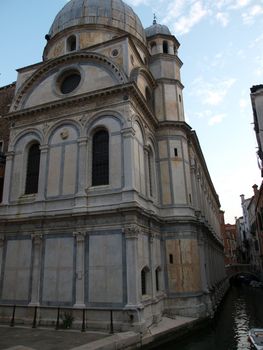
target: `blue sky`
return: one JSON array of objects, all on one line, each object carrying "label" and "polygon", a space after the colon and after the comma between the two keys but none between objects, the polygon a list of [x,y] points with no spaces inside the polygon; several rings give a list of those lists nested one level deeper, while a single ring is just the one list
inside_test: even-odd
[{"label": "blue sky", "polygon": [[[263,0],[135,0],[125,0],[140,17],[144,27],[151,26],[154,12],[158,22],[167,25],[180,42],[179,56],[184,63],[182,70],[182,81],[184,85],[184,101],[186,120],[197,133],[213,183],[220,198],[222,208],[225,212],[225,221],[233,224],[235,216],[241,216],[240,194],[245,194],[246,198],[253,195],[252,187],[254,183],[260,185],[261,180],[256,157],[257,146],[253,128],[253,119],[250,98],[250,86],[263,83]],[[0,59],[0,86],[6,85],[16,80],[16,69],[41,61],[45,41],[44,37],[57,13],[67,1],[63,0],[0,0],[0,9],[1,50]]]}]

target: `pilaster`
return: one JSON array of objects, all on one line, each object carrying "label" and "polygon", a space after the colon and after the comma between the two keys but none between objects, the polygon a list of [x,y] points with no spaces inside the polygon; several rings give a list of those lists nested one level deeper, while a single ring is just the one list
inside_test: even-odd
[{"label": "pilaster", "polygon": [[84,266],[85,260],[85,240],[86,232],[82,231],[77,231],[79,232],[74,232],[73,235],[75,237],[76,243],[76,275],[75,273],[76,279],[76,299],[74,307],[79,308],[84,308],[85,306],[85,299],[84,301],[85,295],[85,264]]},{"label": "pilaster", "polygon": [[48,154],[48,147],[47,145],[45,146],[41,146],[40,149],[41,153],[40,158],[39,175],[38,188],[38,192],[36,198],[36,200],[43,201],[45,198],[45,193],[46,175],[47,156]]},{"label": "pilaster", "polygon": [[138,307],[140,303],[139,290],[139,278],[140,276],[138,272],[138,239],[140,231],[136,225],[131,225],[131,226],[124,228],[124,232],[126,241],[127,267],[127,303],[126,307]]},{"label": "pilaster", "polygon": [[31,235],[32,243],[33,256],[32,271],[32,275],[31,296],[31,300],[29,305],[32,306],[36,306],[40,305],[40,279],[41,275],[40,270],[41,270],[42,244],[42,235],[37,233]]},{"label": "pilaster", "polygon": [[2,204],[7,205],[9,202],[9,197],[11,181],[12,165],[14,157],[15,152],[8,152],[6,156],[5,174],[4,178],[4,182],[3,197]]}]

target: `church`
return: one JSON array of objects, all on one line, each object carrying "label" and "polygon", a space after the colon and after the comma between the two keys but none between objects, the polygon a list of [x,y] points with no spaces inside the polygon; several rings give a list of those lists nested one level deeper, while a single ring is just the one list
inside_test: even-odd
[{"label": "church", "polygon": [[121,0],[70,0],[58,13],[47,35],[42,62],[18,69],[17,81],[0,89],[0,188],[0,321],[9,315],[13,305],[19,306],[20,321],[27,320],[29,307],[38,307],[38,324],[48,324],[56,321],[58,307],[73,311],[76,320],[81,314],[78,310],[86,310],[86,321],[90,327],[107,327],[106,312],[114,309],[114,327],[123,331],[135,327],[143,331],[166,315],[171,317],[178,315],[197,317],[211,316],[225,291],[225,277],[223,247],[220,229],[220,202],[210,177],[196,133],[184,120],[183,85],[179,74],[183,63],[178,56],[179,42],[166,25],[158,24],[155,18],[151,27],[144,28],[139,18],[131,8]]}]

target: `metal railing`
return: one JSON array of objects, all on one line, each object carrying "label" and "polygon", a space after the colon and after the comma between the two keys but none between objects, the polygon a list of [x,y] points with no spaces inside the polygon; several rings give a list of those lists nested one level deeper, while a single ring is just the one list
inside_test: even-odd
[{"label": "metal railing", "polygon": [[[113,315],[114,311],[122,312],[124,310],[120,309],[85,308],[81,309],[80,308],[64,307],[38,306],[22,305],[12,304],[14,305],[6,304],[0,304],[0,308],[11,308],[12,312],[9,318],[9,327],[15,327],[16,323],[16,313],[18,308],[30,309],[34,309],[33,316],[31,320],[31,328],[37,328],[38,324],[38,317],[39,311],[45,309],[52,310],[56,310],[56,318],[55,329],[58,330],[64,328],[61,323],[61,312],[62,310],[82,312],[82,317],[80,331],[84,332],[88,329],[86,317],[89,311],[91,312],[98,311],[104,311],[102,312],[108,311],[109,315],[108,321],[109,319],[108,328],[110,334],[114,334],[114,320]],[[1,319],[1,314],[0,317]]]}]

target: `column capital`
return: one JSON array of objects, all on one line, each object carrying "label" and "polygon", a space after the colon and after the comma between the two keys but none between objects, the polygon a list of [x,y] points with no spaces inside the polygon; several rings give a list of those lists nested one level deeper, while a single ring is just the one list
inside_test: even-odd
[{"label": "column capital", "polygon": [[31,233],[31,238],[35,245],[39,245],[41,244],[43,239],[43,235],[40,233],[33,233],[32,235]]},{"label": "column capital", "polygon": [[8,151],[6,154],[6,160],[9,161],[7,160],[12,160],[13,156],[14,158],[15,152],[13,151]]},{"label": "column capital", "polygon": [[140,231],[139,227],[136,225],[129,225],[131,226],[124,227],[123,231],[127,239],[138,239],[138,234],[139,236]]},{"label": "column capital", "polygon": [[77,141],[80,146],[86,146],[87,143],[89,139],[86,135],[85,137],[79,137]]},{"label": "column capital", "polygon": [[39,147],[39,148],[42,154],[43,153],[48,152],[49,146],[47,145],[43,145]]},{"label": "column capital", "polygon": [[123,136],[123,137],[127,138],[132,137],[134,137],[136,133],[133,127],[128,128],[124,129],[121,131],[121,132]]},{"label": "column capital", "polygon": [[73,232],[73,237],[75,237],[77,242],[79,243],[83,243],[85,240],[86,232],[84,231],[77,231]]}]

